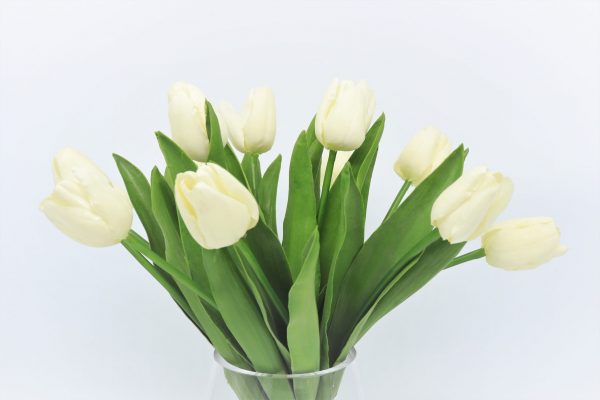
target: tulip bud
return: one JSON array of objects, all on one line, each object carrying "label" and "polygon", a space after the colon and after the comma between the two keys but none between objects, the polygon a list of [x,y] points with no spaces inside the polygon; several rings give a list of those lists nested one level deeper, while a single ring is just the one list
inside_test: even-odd
[{"label": "tulip bud", "polygon": [[[332,175],[331,183],[331,187],[335,181],[352,155],[354,151],[340,151],[336,153],[336,155]],[[320,169],[320,186],[322,187],[324,179],[325,171],[329,156],[329,152],[323,152],[322,157]]]},{"label": "tulip bud", "polygon": [[203,247],[207,249],[216,249],[232,245],[241,239],[249,229],[253,228],[258,223],[259,213],[258,204],[248,189],[226,170],[217,164],[209,163],[198,163],[198,171],[189,171],[177,174],[175,185],[175,198],[178,209],[183,220],[192,237]]},{"label": "tulip bud", "polygon": [[527,218],[505,221],[495,225],[482,236],[482,245],[485,251],[487,262],[492,266],[509,270],[520,270],[531,269],[549,261],[553,258],[566,252],[566,247],[560,244],[560,232],[552,218]]},{"label": "tulip bud", "polygon": [[513,187],[511,180],[499,173],[492,173],[484,167],[479,167],[465,174],[443,191],[433,205],[431,216],[431,224],[438,228],[441,236],[452,244],[474,239],[481,235],[497,217],[508,204],[512,195]]},{"label": "tulip bud", "polygon": [[115,187],[106,175],[90,160],[74,149],[66,148],[59,152],[53,161],[53,169],[55,185],[54,192],[41,203],[40,208],[54,225],[66,235],[79,242],[90,246],[101,247],[117,244],[126,238],[131,227],[133,215],[131,203],[126,193],[119,188]]},{"label": "tulip bud", "polygon": [[261,154],[271,149],[274,141],[276,128],[275,103],[273,93],[270,88],[262,87],[251,90],[247,99],[242,113],[238,113],[231,104],[225,102],[221,103],[220,112],[223,118],[223,123],[233,144],[239,151],[244,153]]},{"label": "tulip bud", "polygon": [[[206,125],[206,113],[205,106],[206,98],[202,92],[195,86],[191,84],[183,82],[174,83],[168,92],[169,111],[168,111],[172,137],[175,142],[193,159],[199,161],[207,161],[209,150],[209,140]],[[227,141],[226,130],[221,129],[221,133],[224,145]],[[222,125],[222,120],[218,114],[219,125]]]},{"label": "tulip bud", "polygon": [[394,165],[395,172],[406,181],[409,181],[417,186],[438,167],[446,158],[450,153],[452,149],[448,137],[436,128],[428,127],[418,132],[410,141],[407,146],[403,149]]},{"label": "tulip bud", "polygon": [[316,117],[315,126],[316,137],[326,149],[338,151],[348,151],[357,149],[363,143],[374,113],[375,103],[375,97],[373,92],[367,85],[365,81],[355,82],[334,80],[327,90]]}]

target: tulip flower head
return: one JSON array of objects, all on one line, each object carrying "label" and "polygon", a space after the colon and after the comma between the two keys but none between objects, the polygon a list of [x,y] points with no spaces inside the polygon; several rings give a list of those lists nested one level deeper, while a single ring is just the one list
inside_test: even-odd
[{"label": "tulip flower head", "polygon": [[452,149],[451,145],[447,136],[437,129],[432,127],[428,127],[418,132],[410,141],[407,146],[403,149],[394,165],[395,172],[406,181],[409,181],[415,185],[418,185],[434,171],[446,158],[451,153]]},{"label": "tulip flower head", "polygon": [[198,171],[189,171],[177,174],[175,185],[175,198],[178,209],[185,224],[192,237],[203,247],[207,249],[216,249],[229,246],[240,240],[246,232],[257,224],[259,217],[259,211],[257,202],[247,188],[225,169],[215,163],[198,163]]},{"label": "tulip flower head", "polygon": [[329,86],[323,99],[319,110],[316,116],[315,127],[316,137],[326,149],[338,151],[349,151],[357,149],[363,142],[373,117],[375,106],[375,97],[373,92],[364,81],[355,82],[335,79]]},{"label": "tulip flower head", "polygon": [[439,229],[440,236],[451,243],[458,243],[477,238],[491,225],[508,204],[512,195],[513,189],[512,181],[498,172],[494,173],[489,171],[484,167],[478,167],[462,176],[442,192],[433,205],[431,213],[431,224]]},{"label": "tulip flower head", "polygon": [[275,102],[273,93],[270,88],[262,87],[251,89],[242,113],[238,113],[232,105],[226,102],[221,103],[220,112],[223,119],[223,123],[233,144],[239,151],[244,153],[259,154],[266,152],[271,149],[274,141],[276,129],[276,121]]},{"label": "tulip flower head", "polygon": [[482,236],[482,246],[485,251],[487,263],[492,266],[508,270],[522,270],[534,268],[552,259],[565,253],[567,249],[560,242],[560,232],[553,219],[544,217],[536,218],[517,219],[505,221],[495,225]]},{"label": "tulip flower head", "polygon": [[[170,89],[168,95],[168,112],[173,140],[193,159],[197,161],[207,161],[209,150],[209,139],[206,126],[206,97],[197,87],[191,84],[183,82],[176,82]],[[227,144],[227,134],[225,129],[221,129],[223,144]],[[222,118],[217,114],[219,125],[222,125]]]},{"label": "tulip flower head", "polygon": [[65,148],[58,153],[54,159],[52,164],[55,186],[53,193],[41,202],[40,208],[52,223],[62,232],[76,241],[90,246],[101,247],[117,244],[126,238],[131,227],[133,215],[132,206],[126,192],[114,186],[107,176],[90,160],[78,151],[70,148]]}]

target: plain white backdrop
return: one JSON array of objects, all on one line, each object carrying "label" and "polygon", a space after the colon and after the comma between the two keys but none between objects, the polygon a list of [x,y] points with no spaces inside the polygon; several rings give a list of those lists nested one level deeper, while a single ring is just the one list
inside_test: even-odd
[{"label": "plain white backdrop", "polygon": [[[368,399],[431,400],[590,400],[600,398],[600,211],[600,2],[466,1],[257,3],[253,2],[56,1],[0,0],[0,398],[14,400],[63,399],[203,399],[212,365],[211,348],[154,281],[119,246],[99,250],[81,246],[61,235],[37,209],[40,200],[51,191],[50,160],[66,144],[83,150],[121,184],[110,154],[117,151],[148,171],[161,158],[152,131],[167,130],[166,91],[175,80],[188,80],[200,86],[214,102],[226,99],[240,106],[249,88],[267,84],[275,90],[278,110],[278,134],[274,150],[263,158],[265,163],[281,152],[287,161],[296,134],[308,124],[330,79],[367,79],[377,94],[378,111],[386,111],[387,122],[372,187],[368,227],[374,230],[401,184],[390,167],[402,147],[419,128],[433,124],[470,148],[468,167],[485,164],[512,177],[517,187],[511,204],[501,218],[546,215],[557,218],[568,254],[534,271],[507,273],[477,261],[440,274],[435,280],[378,324],[359,345],[359,365]],[[279,205],[282,212],[288,183],[283,171]]]}]

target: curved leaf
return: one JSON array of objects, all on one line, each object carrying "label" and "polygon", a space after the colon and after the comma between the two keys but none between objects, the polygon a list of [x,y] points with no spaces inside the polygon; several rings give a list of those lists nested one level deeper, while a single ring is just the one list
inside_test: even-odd
[{"label": "curved leaf", "polygon": [[178,173],[192,170],[193,171],[197,170],[197,166],[193,160],[170,138],[159,131],[154,134],[156,134],[160,149],[163,154],[167,167],[166,173],[170,174],[170,179],[173,183]]},{"label": "curved leaf", "polygon": [[326,206],[321,225],[321,250],[320,254],[321,278],[321,293],[324,293],[323,308],[321,320],[321,337],[323,349],[322,368],[329,367],[327,331],[331,314],[333,298],[337,294],[348,268],[363,244],[364,238],[364,231],[365,211],[363,207],[361,194],[353,178],[350,166],[346,165],[336,180],[329,194],[330,198]]},{"label": "curved leaf", "polygon": [[364,142],[352,155],[349,160],[356,178],[357,185],[362,194],[365,210],[368,200],[371,179],[377,155],[379,143],[382,136],[385,123],[385,115],[382,113],[380,117],[376,120],[366,134]]},{"label": "curved leaf", "polygon": [[427,239],[432,236],[432,227],[430,223],[430,213],[434,202],[442,191],[457,179],[462,173],[464,158],[464,150],[462,144],[426,179],[417,187],[395,213],[376,230],[363,246],[350,266],[339,291],[339,297],[334,300],[334,308],[328,333],[331,359],[337,359],[355,326],[365,314],[385,287],[397,274],[402,266],[415,255],[421,252],[420,245],[427,246],[429,243]]},{"label": "curved leaf", "polygon": [[279,154],[266,170],[258,185],[257,196],[257,200],[263,212],[264,219],[267,226],[276,234],[277,232],[277,225],[276,204],[278,184],[281,166],[282,157]]},{"label": "curved leaf", "polygon": [[117,154],[112,154],[123,180],[128,194],[134,208],[148,236],[151,248],[160,255],[164,256],[165,246],[162,232],[152,212],[150,184],[142,172],[133,164],[124,158]]},{"label": "curved leaf", "polygon": [[283,225],[283,247],[290,265],[293,279],[299,274],[303,264],[303,254],[305,246],[317,225],[316,212],[316,204],[312,166],[308,151],[306,133],[302,131],[297,140],[292,155],[289,173],[289,191],[287,207]]}]

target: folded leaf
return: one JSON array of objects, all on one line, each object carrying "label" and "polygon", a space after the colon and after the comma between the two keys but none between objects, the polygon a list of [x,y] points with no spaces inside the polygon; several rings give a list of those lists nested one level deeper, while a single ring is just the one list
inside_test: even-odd
[{"label": "folded leaf", "polygon": [[380,319],[419,290],[445,268],[462,249],[466,243],[451,244],[443,239],[440,239],[429,247],[414,266],[397,282],[391,287],[387,293],[378,303],[371,314],[361,333],[361,337]]},{"label": "folded leaf", "polygon": [[223,151],[224,152],[225,168],[237,179],[241,182],[248,187],[248,184],[244,175],[242,168],[238,159],[234,152],[229,144],[226,144]]},{"label": "folded leaf", "polygon": [[[256,371],[270,373],[286,373],[285,363],[274,340],[265,323],[258,307],[252,295],[226,249],[218,249],[204,251],[204,263],[216,303],[226,324],[248,357]],[[284,400],[293,400],[293,394],[286,379],[264,388],[270,398],[280,398]],[[279,397],[273,397],[276,393]]]},{"label": "folded leaf", "polygon": [[[288,344],[290,352],[292,373],[314,372],[320,370],[320,349],[319,316],[317,304],[317,293],[319,286],[318,278],[319,262],[319,239],[318,230],[315,228],[304,251],[304,264],[289,293],[289,307],[290,319],[287,330]],[[297,399],[315,399],[319,383],[318,378],[314,380],[299,379],[293,383]]]},{"label": "folded leaf", "polygon": [[194,171],[198,168],[193,160],[170,138],[157,130],[156,135],[162,153],[165,159],[167,166],[166,174],[167,172],[170,176],[170,181],[174,182],[177,174],[186,171]]},{"label": "folded leaf", "polygon": [[420,245],[427,246],[432,232],[430,221],[431,209],[439,194],[462,174],[464,159],[464,150],[462,144],[426,179],[417,187],[395,213],[378,228],[363,246],[350,266],[339,291],[339,297],[335,301],[328,336],[330,351],[330,359],[337,359],[354,328],[372,305],[388,283],[396,276],[403,264],[415,255],[421,252]]},{"label": "folded leaf", "polygon": [[377,321],[419,290],[448,265],[453,258],[461,251],[465,243],[452,244],[442,239],[440,239],[427,248],[424,252],[405,267],[401,271],[388,285],[371,308],[358,324],[340,355],[338,361],[344,360],[350,350],[367,332]]},{"label": "folded leaf", "polygon": [[257,196],[257,200],[262,210],[266,225],[277,235],[277,227],[276,204],[278,184],[282,158],[279,154],[266,170],[258,185]]},{"label": "folded leaf", "polygon": [[255,197],[257,197],[258,188],[262,177],[259,158],[258,154],[245,154],[242,160],[241,166],[244,173],[245,178],[248,183],[248,187]]},{"label": "folded leaf", "polygon": [[315,131],[315,127],[316,115],[312,120],[306,132],[308,152],[309,152],[309,157],[311,161],[315,191],[315,198],[318,203],[320,196],[320,170],[322,158],[323,146],[316,137]]},{"label": "folded leaf", "polygon": [[244,256],[237,246],[230,246],[227,250],[231,258],[235,263],[252,295],[253,295],[265,323],[275,342],[286,365],[286,369],[289,368],[290,362],[289,352],[286,346],[287,341],[285,330],[288,320],[287,307],[283,316],[278,308],[273,302],[271,297],[256,273],[256,268],[248,258]]},{"label": "folded leaf", "polygon": [[263,271],[264,275],[268,278],[271,286],[280,299],[283,304],[288,304],[288,294],[292,284],[292,279],[290,270],[283,248],[277,237],[263,221],[259,221],[256,227],[247,232],[245,240],[255,257]]},{"label": "folded leaf", "polygon": [[383,113],[373,124],[366,134],[364,142],[352,155],[349,160],[355,175],[358,187],[362,194],[365,210],[367,205],[371,179],[377,155],[379,143],[382,136],[385,123],[385,115]]},{"label": "folded leaf", "polygon": [[128,194],[134,208],[148,236],[151,248],[158,254],[164,256],[165,246],[162,232],[152,212],[150,184],[142,172],[133,164],[124,158],[116,154],[112,154],[123,180]]},{"label": "folded leaf", "polygon": [[203,262],[203,253],[204,249],[193,239],[180,215],[178,215],[178,219],[181,241],[182,246],[191,278],[196,282],[206,296],[212,299],[213,298]]},{"label": "folded leaf", "polygon": [[320,293],[324,295],[321,323],[321,337],[323,349],[322,365],[323,369],[329,366],[327,337],[326,333],[329,325],[334,295],[338,291],[349,266],[363,244],[364,238],[364,231],[365,211],[363,207],[361,194],[354,180],[350,166],[346,165],[335,182],[329,194],[329,198],[321,224],[321,247],[320,256],[321,286]]},{"label": "folded leaf", "polygon": [[[191,277],[191,272],[186,260],[179,234],[179,225],[176,207],[172,191],[158,169],[154,168],[152,172],[151,189],[152,205],[154,214],[165,236],[166,254],[166,260],[180,269],[186,276]],[[212,310],[203,303],[198,296],[184,286],[180,286],[181,291],[202,329],[220,354],[228,361],[236,365],[249,367],[246,362],[242,351],[232,337],[225,324],[216,310]]]},{"label": "folded leaf", "polygon": [[206,128],[209,140],[209,160],[218,164],[226,168],[226,165],[224,151],[224,146],[218,119],[211,103],[207,99],[205,103],[206,119]]},{"label": "folded leaf", "polygon": [[308,151],[306,133],[302,131],[297,140],[292,155],[289,173],[289,191],[287,207],[283,225],[283,247],[290,265],[293,279],[297,277],[303,264],[303,255],[304,249],[317,224],[316,213],[316,204],[312,166]]}]

